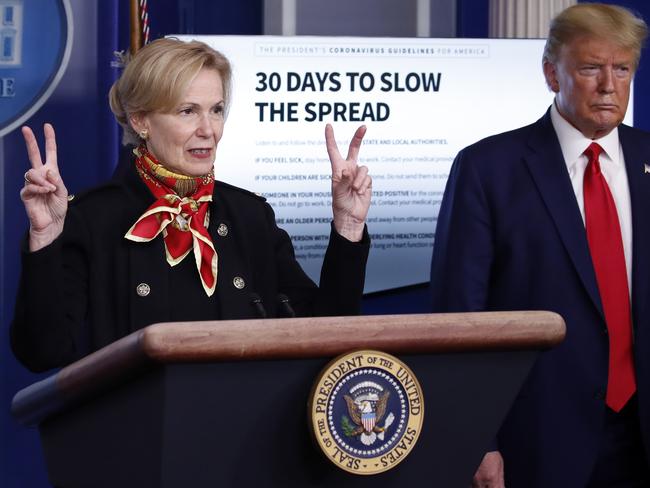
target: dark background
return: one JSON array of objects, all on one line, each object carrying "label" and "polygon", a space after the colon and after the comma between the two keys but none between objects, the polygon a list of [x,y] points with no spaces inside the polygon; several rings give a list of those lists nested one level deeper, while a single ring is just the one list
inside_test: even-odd
[{"label": "dark background", "polygon": [[[74,44],[70,63],[60,84],[49,100],[27,123],[40,131],[44,122],[52,122],[56,128],[62,174],[70,192],[75,193],[106,179],[112,172],[117,157],[119,133],[108,108],[107,93],[118,72],[111,65],[114,51],[129,49],[129,9],[127,0],[71,0],[74,19]],[[28,224],[18,195],[28,163],[20,131],[16,130],[0,141],[0,149],[4,156],[4,181],[0,170],[0,179],[4,216],[0,216],[2,233],[0,243],[0,487],[44,487],[48,485],[36,430],[18,426],[9,415],[9,406],[15,392],[42,377],[28,372],[15,361],[9,348],[8,334],[19,271],[19,244]],[[249,0],[238,2],[223,0],[151,0],[149,4],[152,39],[171,33],[187,34],[262,34],[264,9],[262,0]],[[369,314],[426,312],[428,300],[425,285],[371,295],[364,300],[364,312]],[[488,37],[488,2],[484,0],[457,0],[457,37]],[[644,90],[648,79],[648,61],[642,62],[635,80],[634,104],[635,126],[650,130],[650,91]],[[642,0],[612,2],[635,10],[650,22],[650,2]]]}]

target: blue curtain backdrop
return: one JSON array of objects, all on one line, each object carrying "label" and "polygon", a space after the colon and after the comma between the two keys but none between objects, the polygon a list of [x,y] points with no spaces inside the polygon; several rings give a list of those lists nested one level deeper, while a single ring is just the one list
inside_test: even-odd
[{"label": "blue curtain backdrop", "polygon": [[[114,51],[128,49],[129,9],[127,0],[70,0],[73,9],[75,36],[71,62],[61,83],[49,101],[27,123],[40,132],[44,121],[55,124],[59,146],[59,164],[70,191],[74,193],[103,181],[112,173],[118,152],[118,129],[108,108],[107,93],[118,72],[111,64]],[[0,217],[2,243],[0,249],[0,369],[0,487],[44,487],[48,485],[36,429],[19,427],[9,416],[9,404],[15,392],[41,378],[27,372],[14,360],[8,345],[8,331],[18,279],[20,239],[28,226],[18,194],[22,184],[22,176],[28,165],[23,142],[18,130],[3,139],[4,181],[0,180],[4,202],[4,215]],[[149,0],[152,38],[172,33],[219,34],[258,34],[262,33],[263,11],[262,0],[235,2],[224,0]],[[365,313],[411,313],[427,311],[428,300],[426,286],[416,286],[404,290],[381,293],[365,298],[364,309]],[[457,0],[457,31],[459,37],[488,37],[488,2],[484,0]],[[635,125],[650,130],[650,93],[646,90],[650,61],[646,60],[637,74],[635,96]],[[650,6],[643,0],[614,2],[637,11],[650,22]]]},{"label": "blue curtain backdrop", "polygon": [[[55,127],[59,143],[58,160],[67,185],[73,193],[104,178],[110,173],[111,148],[114,144],[113,130],[107,128],[102,90],[112,77],[108,62],[110,55],[118,46],[113,28],[122,22],[119,17],[118,0],[91,2],[72,0],[71,4],[74,20],[74,39],[71,57],[66,73],[50,99],[27,123],[36,130],[42,141],[42,125],[50,121]],[[29,165],[20,131],[16,130],[3,138],[4,179],[3,192],[5,207],[2,238],[4,242],[3,254],[2,334],[0,338],[0,358],[3,376],[0,417],[0,485],[10,487],[48,487],[36,430],[22,428],[11,419],[8,412],[11,399],[15,391],[40,378],[25,371],[14,359],[9,349],[7,332],[11,316],[18,276],[20,240],[28,225],[19,198],[22,175]]]}]

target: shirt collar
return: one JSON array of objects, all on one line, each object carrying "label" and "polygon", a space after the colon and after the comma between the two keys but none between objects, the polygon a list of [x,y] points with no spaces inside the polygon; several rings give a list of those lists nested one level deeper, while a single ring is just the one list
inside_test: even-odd
[{"label": "shirt collar", "polygon": [[577,129],[568,122],[559,112],[554,101],[551,107],[551,121],[559,140],[563,155],[568,168],[570,171],[580,159],[584,151],[591,142],[596,142],[603,148],[605,159],[611,161],[616,165],[620,165],[618,127],[613,130],[608,134],[596,140],[592,140],[586,137]]}]

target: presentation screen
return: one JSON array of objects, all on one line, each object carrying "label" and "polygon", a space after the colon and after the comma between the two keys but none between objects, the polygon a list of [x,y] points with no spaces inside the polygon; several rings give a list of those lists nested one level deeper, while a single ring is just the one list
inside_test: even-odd
[{"label": "presentation screen", "polygon": [[228,56],[233,66],[232,98],[224,133],[217,152],[215,172],[218,179],[262,194],[274,208],[278,225],[291,235],[297,258],[309,276],[317,282],[329,235],[331,218],[330,178],[331,170],[324,142],[325,123],[332,123],[341,153],[345,155],[351,137],[359,124],[368,126],[358,162],[368,167],[373,180],[372,204],[367,222],[372,241],[365,292],[374,292],[428,282],[437,216],[451,163],[460,149],[484,137],[534,122],[546,112],[554,97],[545,84],[541,65],[544,40],[364,38],[245,36],[177,36],[182,39],[199,39]]}]

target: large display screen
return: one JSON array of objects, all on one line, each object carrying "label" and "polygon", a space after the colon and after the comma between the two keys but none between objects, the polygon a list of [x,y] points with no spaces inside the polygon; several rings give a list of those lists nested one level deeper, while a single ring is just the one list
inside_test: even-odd
[{"label": "large display screen", "polygon": [[[341,153],[345,154],[355,128],[364,123],[368,129],[360,154],[360,163],[368,166],[373,179],[373,199],[368,221],[372,244],[367,273],[366,293],[428,282],[437,215],[451,163],[460,149],[484,137],[534,122],[546,112],[554,95],[547,89],[541,68],[544,40],[364,38],[243,36],[177,36],[187,40],[195,37],[227,55],[233,66],[232,100],[223,137],[217,151],[216,178],[264,195],[275,210],[277,221],[292,237],[296,255],[307,273],[317,282],[329,234],[331,217],[330,180],[331,171],[324,141],[325,123],[332,123]],[[628,111],[626,122],[633,120]]]}]

